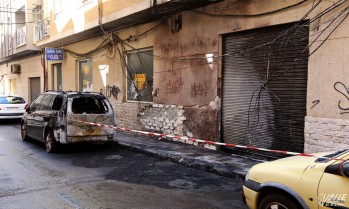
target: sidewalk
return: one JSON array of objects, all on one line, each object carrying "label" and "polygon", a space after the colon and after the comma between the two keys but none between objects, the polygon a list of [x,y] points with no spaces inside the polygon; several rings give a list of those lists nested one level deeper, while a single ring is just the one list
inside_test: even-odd
[{"label": "sidewalk", "polygon": [[117,132],[116,136],[116,140],[119,146],[163,159],[169,160],[191,167],[215,173],[222,176],[233,179],[243,181],[245,175],[249,169],[258,162],[249,159],[219,151],[211,150],[204,148],[178,142],[173,142],[166,139],[160,140],[158,138],[123,132]]}]

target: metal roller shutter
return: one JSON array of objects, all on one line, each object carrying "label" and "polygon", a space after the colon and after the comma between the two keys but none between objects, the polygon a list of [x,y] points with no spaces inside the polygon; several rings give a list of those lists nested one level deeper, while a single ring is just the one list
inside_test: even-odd
[{"label": "metal roller shutter", "polygon": [[[222,140],[227,143],[250,145],[265,148],[302,152],[304,148],[304,118],[306,114],[306,105],[308,54],[307,48],[309,35],[309,30],[307,22],[302,26],[284,36],[281,35],[295,24],[293,23],[228,34],[223,37],[223,77],[222,110]],[[265,89],[258,91],[268,77],[272,79]],[[267,153],[258,153],[262,155],[271,156]]]}]

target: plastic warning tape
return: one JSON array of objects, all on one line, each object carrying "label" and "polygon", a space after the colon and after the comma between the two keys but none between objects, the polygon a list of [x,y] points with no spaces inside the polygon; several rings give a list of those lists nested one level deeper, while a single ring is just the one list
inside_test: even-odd
[{"label": "plastic warning tape", "polygon": [[212,141],[193,138],[174,135],[163,134],[152,132],[143,131],[135,130],[127,128],[122,128],[115,126],[108,125],[83,121],[70,119],[70,121],[74,121],[77,122],[91,125],[95,126],[108,128],[118,130],[116,131],[121,131],[137,133],[150,136],[158,136],[162,138],[171,138],[174,140],[183,140],[200,143],[211,145],[216,145],[234,148],[238,148],[252,150],[264,151],[267,152],[280,154],[287,155],[297,156],[312,157],[320,159],[332,160],[343,161],[347,161],[346,159],[338,158],[322,157],[311,154],[305,153],[289,152],[291,151],[275,150],[271,149],[259,148],[254,146],[236,145],[238,144],[226,143],[216,142]]}]

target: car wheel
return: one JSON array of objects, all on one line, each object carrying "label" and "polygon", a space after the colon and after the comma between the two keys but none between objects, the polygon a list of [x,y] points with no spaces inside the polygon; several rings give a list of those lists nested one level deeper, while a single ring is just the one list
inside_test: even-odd
[{"label": "car wheel", "polygon": [[259,209],[298,209],[300,208],[298,204],[293,200],[290,199],[287,195],[277,194],[270,194],[265,197],[262,200],[259,206]]},{"label": "car wheel", "polygon": [[46,152],[51,153],[56,152],[58,148],[59,144],[54,138],[52,131],[48,130],[50,131],[47,131],[45,139],[45,146]]},{"label": "car wheel", "polygon": [[106,141],[108,142],[104,142],[103,146],[105,149],[109,149],[113,147],[114,145],[114,141]]},{"label": "car wheel", "polygon": [[22,123],[21,126],[21,137],[23,141],[28,141],[29,139],[29,137],[27,135],[27,129],[25,123]]}]

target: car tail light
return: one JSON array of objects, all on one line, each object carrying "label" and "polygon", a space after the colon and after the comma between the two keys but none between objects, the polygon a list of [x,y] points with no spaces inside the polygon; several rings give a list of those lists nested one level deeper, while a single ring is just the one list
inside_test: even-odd
[{"label": "car tail light", "polygon": [[26,104],[24,108],[25,109],[29,108],[28,107],[28,104]]}]

